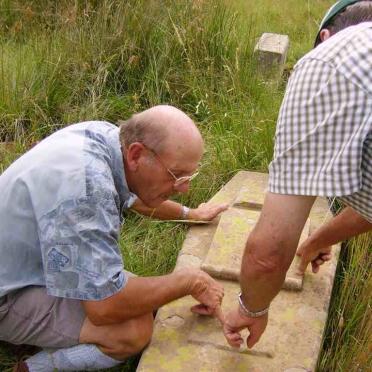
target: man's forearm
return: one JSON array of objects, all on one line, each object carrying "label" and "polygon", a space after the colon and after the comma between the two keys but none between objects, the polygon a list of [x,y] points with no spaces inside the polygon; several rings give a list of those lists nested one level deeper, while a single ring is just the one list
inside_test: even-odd
[{"label": "man's forearm", "polygon": [[156,277],[141,277],[129,278],[125,287],[118,293],[104,300],[98,301],[84,301],[84,306],[88,316],[94,323],[101,324],[110,324],[119,323],[132,318],[151,312],[169,302],[189,294],[190,276],[185,272],[180,270],[167,275]]},{"label": "man's forearm", "polygon": [[345,240],[357,235],[372,230],[372,223],[366,220],[351,207],[347,207],[338,214],[338,215],[322,226],[311,234],[308,240],[308,244],[319,249],[331,246],[337,243]]},{"label": "man's forearm", "polygon": [[262,310],[268,307],[270,303],[280,290],[285,279],[286,272],[294,256],[298,243],[301,232],[308,216],[310,210],[315,198],[304,196],[290,196],[268,193],[265,199],[264,205],[258,222],[249,237],[243,257],[240,279],[243,301],[247,306],[250,311],[255,312]]},{"label": "man's forearm", "polygon": [[286,272],[294,256],[297,243],[290,246],[282,247],[273,241],[270,247],[271,253],[264,254],[259,250],[266,249],[262,246],[266,243],[260,244],[252,238],[248,240],[246,250],[242,262],[240,281],[242,292],[243,302],[248,305],[249,310],[255,312],[260,311],[268,307],[273,299],[279,292],[285,279]]},{"label": "man's forearm", "polygon": [[143,215],[164,220],[177,219],[182,218],[182,204],[169,200],[165,201],[156,208],[149,208],[142,202],[138,198],[131,208],[132,209]]}]

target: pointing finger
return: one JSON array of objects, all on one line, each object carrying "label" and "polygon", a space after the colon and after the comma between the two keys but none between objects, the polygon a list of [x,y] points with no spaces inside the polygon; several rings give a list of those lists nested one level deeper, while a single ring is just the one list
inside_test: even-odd
[{"label": "pointing finger", "polygon": [[299,264],[297,270],[300,275],[303,275],[305,272],[309,262],[308,261],[305,257],[302,256]]},{"label": "pointing finger", "polygon": [[225,317],[220,306],[217,306],[214,312],[215,317],[219,320],[220,324],[223,326],[225,322]]}]

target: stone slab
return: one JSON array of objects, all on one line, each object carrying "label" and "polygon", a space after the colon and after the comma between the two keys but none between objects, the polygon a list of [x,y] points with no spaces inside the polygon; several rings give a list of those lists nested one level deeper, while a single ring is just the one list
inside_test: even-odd
[{"label": "stone slab", "polygon": [[[238,281],[239,277],[242,257],[247,239],[259,218],[260,214],[259,210],[262,206],[263,196],[252,195],[247,187],[243,187],[239,192],[234,204],[243,208],[231,208],[222,214],[220,221],[216,230],[210,247],[201,268],[215,278]],[[293,290],[301,290],[303,285],[303,276],[297,274],[298,257],[296,257],[293,261],[287,273],[283,288]],[[300,243],[308,237],[310,224],[309,219],[304,228],[300,239]]]},{"label": "stone slab", "polygon": [[258,192],[253,190],[251,190],[251,188],[247,186],[242,186],[239,191],[235,200],[233,204],[234,207],[239,207],[246,208],[254,210],[261,210],[263,205],[266,190]]},{"label": "stone slab", "polygon": [[231,208],[222,214],[222,215],[206,257],[202,265],[202,269],[211,274],[212,276],[223,279],[238,280],[241,263],[241,259],[249,233],[252,231],[259,217],[260,212],[247,209]]},{"label": "stone slab", "polygon": [[[339,250],[339,245],[333,248],[333,259],[323,266],[317,276],[307,271],[302,292],[282,290],[272,303],[267,330],[258,344],[249,352],[244,349],[240,352],[231,349],[224,341],[219,324],[212,319],[199,316],[190,312],[190,307],[197,303],[189,296],[170,303],[159,310],[155,320],[154,334],[150,345],[143,354],[137,370],[143,372],[187,371],[216,372],[234,371],[267,372],[314,371],[321,345],[327,315]],[[218,226],[218,221],[209,225],[191,227],[188,232],[177,262],[176,268],[189,266],[200,267],[208,252],[215,232]],[[239,172],[212,198],[213,202],[226,202],[233,205],[242,186],[247,184],[253,193],[263,193],[267,184],[267,175],[253,172]],[[318,199],[311,210],[310,219],[310,232],[328,219],[326,200]],[[236,296],[240,290],[237,282],[221,280],[225,288],[225,296],[222,306],[224,311],[237,306]]]}]

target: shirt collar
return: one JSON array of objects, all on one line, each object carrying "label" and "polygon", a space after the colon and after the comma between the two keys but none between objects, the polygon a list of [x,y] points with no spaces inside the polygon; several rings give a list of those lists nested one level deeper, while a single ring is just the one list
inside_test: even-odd
[{"label": "shirt collar", "polygon": [[114,181],[115,187],[119,195],[120,201],[120,209],[126,209],[131,207],[134,202],[137,198],[137,196],[129,190],[125,175],[123,157],[119,137],[119,128],[113,128],[109,133],[109,140],[111,145],[110,150],[112,165],[112,170]]}]

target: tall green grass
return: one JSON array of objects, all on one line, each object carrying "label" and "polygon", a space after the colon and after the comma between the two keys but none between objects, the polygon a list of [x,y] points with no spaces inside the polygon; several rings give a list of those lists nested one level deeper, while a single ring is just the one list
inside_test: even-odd
[{"label": "tall green grass", "polygon": [[318,364],[319,371],[372,371],[372,315],[371,304],[372,282],[371,274],[372,264],[372,233],[357,236],[343,246],[336,278],[335,286],[333,291],[327,328],[323,346],[323,353]]},{"label": "tall green grass", "polygon": [[[275,125],[285,84],[267,84],[257,73],[253,50],[258,37],[264,32],[287,33],[290,37],[291,45],[287,66],[288,71],[298,58],[311,48],[317,25],[332,0],[241,1],[184,0],[180,1],[162,0],[92,1],[74,0],[0,0],[0,117],[0,141],[14,141],[18,144],[12,152],[0,152],[1,172],[33,142],[68,124],[83,120],[102,119],[114,122],[155,104],[165,103],[177,106],[194,118],[203,134],[207,145],[200,176],[196,180],[189,195],[181,197],[181,202],[194,206],[208,199],[240,169],[266,171],[272,155]],[[319,371],[354,370],[349,366],[359,364],[362,371],[369,362],[366,358],[366,324],[370,326],[370,310],[366,295],[362,295],[361,306],[354,301],[353,294],[366,291],[364,284],[370,281],[369,271],[365,273],[364,281],[356,279],[356,272],[360,274],[359,266],[365,263],[370,244],[364,242],[357,248],[349,250],[338,279],[323,355],[319,363]],[[129,213],[121,235],[121,246],[127,268],[141,275],[160,275],[172,270],[185,233],[185,227],[176,224],[155,222]],[[2,348],[0,352],[0,370],[7,371],[15,360],[10,348]],[[340,309],[344,309],[344,330],[334,331]],[[134,370],[135,360],[117,370]],[[346,352],[342,345],[353,345],[353,356]]]}]

